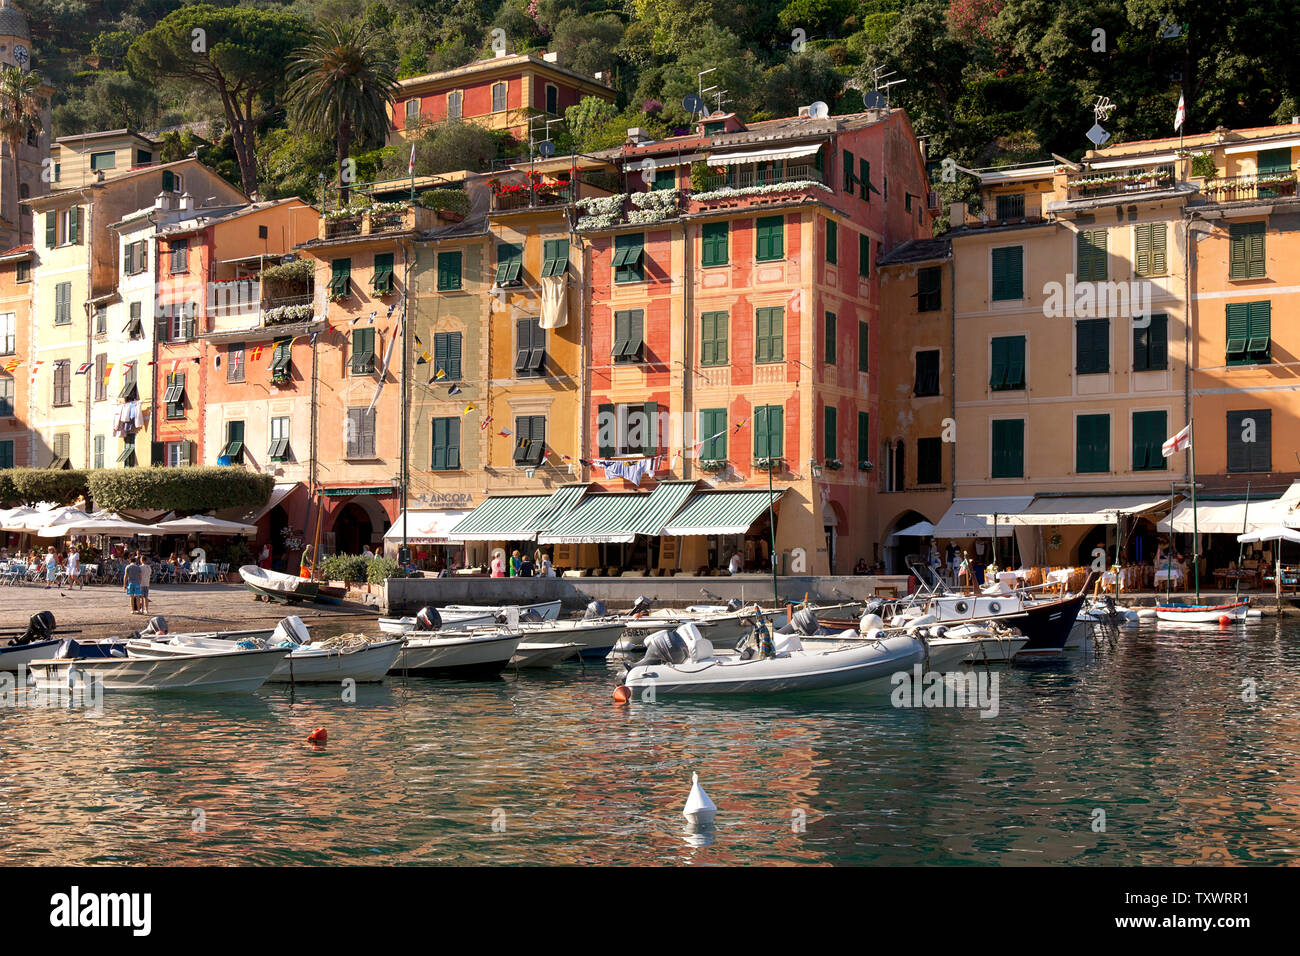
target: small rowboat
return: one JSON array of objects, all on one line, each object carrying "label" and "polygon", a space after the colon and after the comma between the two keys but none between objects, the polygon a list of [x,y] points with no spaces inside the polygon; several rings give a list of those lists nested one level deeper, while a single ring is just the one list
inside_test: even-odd
[{"label": "small rowboat", "polygon": [[1222,605],[1185,605],[1179,604],[1157,605],[1155,609],[1157,619],[1165,622],[1188,623],[1217,623],[1223,618],[1238,620],[1246,618],[1249,607],[1249,600]]},{"label": "small rowboat", "polygon": [[256,565],[244,565],[239,568],[240,577],[247,588],[261,597],[281,603],[298,603],[305,600],[315,600],[318,594],[319,586],[317,582],[291,575],[264,569]]}]

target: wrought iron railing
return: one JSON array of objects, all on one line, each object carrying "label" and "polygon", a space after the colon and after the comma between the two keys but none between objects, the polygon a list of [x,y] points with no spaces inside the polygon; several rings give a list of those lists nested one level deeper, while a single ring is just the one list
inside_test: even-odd
[{"label": "wrought iron railing", "polygon": [[787,165],[780,170],[764,164],[727,166],[724,173],[708,173],[696,180],[696,192],[707,192],[724,188],[747,188],[805,181],[824,183],[824,176],[814,165]]},{"label": "wrought iron railing", "polygon": [[1162,167],[1158,169],[1133,172],[1118,172],[1111,174],[1095,172],[1068,181],[1068,196],[1070,200],[1097,198],[1167,189],[1174,185],[1175,179],[1172,168]]},{"label": "wrought iron railing", "polygon": [[573,201],[575,191],[571,183],[558,182],[545,184],[535,187],[524,185],[517,191],[493,193],[492,206],[493,211],[505,211],[559,205]]},{"label": "wrought iron railing", "polygon": [[1297,173],[1293,169],[1282,173],[1270,173],[1218,178],[1207,181],[1202,192],[1211,202],[1229,202],[1296,196]]}]

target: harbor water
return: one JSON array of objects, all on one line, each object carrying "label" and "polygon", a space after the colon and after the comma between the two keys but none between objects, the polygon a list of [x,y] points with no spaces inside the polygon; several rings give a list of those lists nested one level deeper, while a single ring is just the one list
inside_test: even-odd
[{"label": "harbor water", "polygon": [[[985,718],[974,708],[898,708],[851,699],[612,702],[619,665],[569,665],[475,684],[401,677],[357,689],[355,702],[343,701],[339,689],[270,687],[245,696],[107,695],[101,717],[55,708],[0,708],[0,862],[11,865],[200,864],[1108,864],[1294,864],[1300,843],[1300,625],[1269,618],[1225,627],[1133,627],[1069,662],[997,668],[997,715]],[[694,771],[718,807],[716,826],[703,834],[687,832],[680,814]],[[306,742],[317,726],[329,732],[324,747]]]}]

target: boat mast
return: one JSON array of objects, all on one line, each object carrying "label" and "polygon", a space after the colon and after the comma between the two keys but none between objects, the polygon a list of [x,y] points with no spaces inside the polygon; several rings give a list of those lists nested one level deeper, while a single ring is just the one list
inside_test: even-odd
[{"label": "boat mast", "polygon": [[1189,431],[1188,436],[1189,440],[1188,444],[1191,490],[1191,498],[1193,518],[1193,567],[1196,603],[1200,604],[1199,579],[1199,540],[1196,505],[1196,490],[1194,426],[1193,421],[1189,419],[1188,427]]},{"label": "boat mast", "polygon": [[[1234,599],[1234,603],[1239,602],[1241,573],[1244,551],[1244,542],[1239,537],[1239,556],[1237,564],[1237,572],[1235,578]],[[1246,501],[1243,517],[1242,538],[1247,534],[1248,517],[1248,513],[1250,498],[1250,482],[1248,481]]]}]

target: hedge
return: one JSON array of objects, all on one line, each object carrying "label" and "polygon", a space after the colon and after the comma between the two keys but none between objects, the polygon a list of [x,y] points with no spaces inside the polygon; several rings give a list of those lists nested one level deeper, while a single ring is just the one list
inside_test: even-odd
[{"label": "hedge", "polygon": [[0,500],[30,504],[49,502],[60,504],[71,504],[86,495],[88,488],[88,472],[83,470],[65,470],[26,468],[7,469],[0,473]]},{"label": "hedge", "polygon": [[377,557],[368,562],[367,579],[368,584],[382,584],[386,578],[404,578],[408,576],[406,569],[393,559],[385,557]]},{"label": "hedge", "polygon": [[87,473],[90,495],[96,507],[112,510],[168,510],[194,512],[235,507],[257,508],[266,504],[272,492],[275,480],[273,475],[250,472],[242,468],[215,466],[191,466],[187,467],[149,467],[93,470]]},{"label": "hedge", "polygon": [[319,577],[324,580],[331,581],[342,581],[348,583],[362,583],[367,581],[368,563],[364,556],[343,554],[336,554],[323,559],[318,570]]}]

